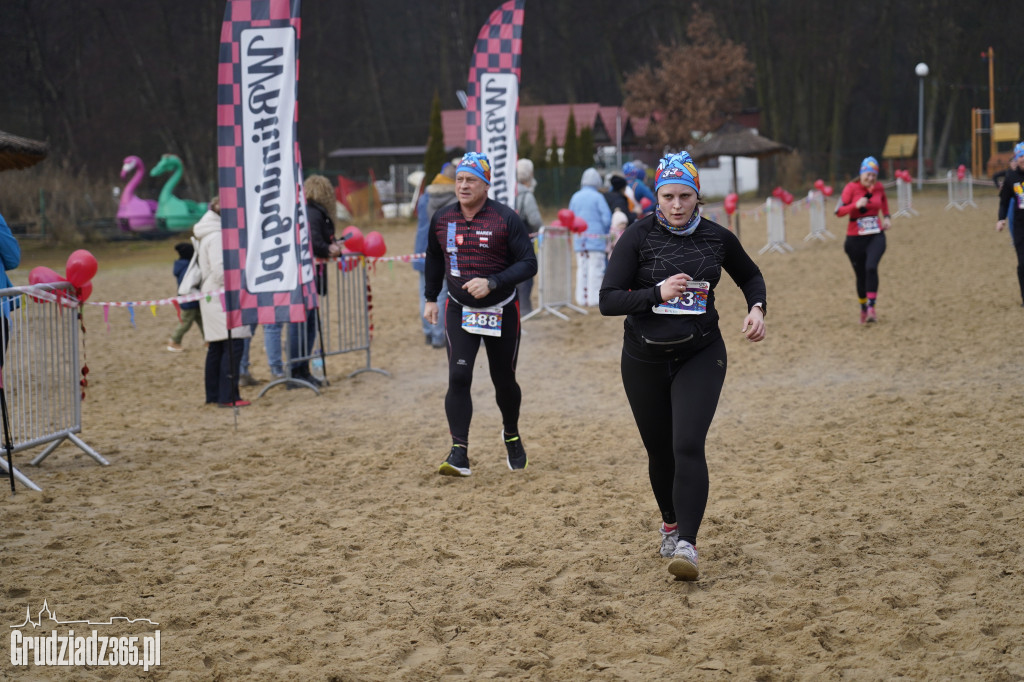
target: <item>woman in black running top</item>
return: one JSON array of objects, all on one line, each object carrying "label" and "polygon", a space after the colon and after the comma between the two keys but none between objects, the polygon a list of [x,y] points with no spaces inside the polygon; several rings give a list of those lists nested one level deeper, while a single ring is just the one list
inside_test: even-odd
[{"label": "woman in black running top", "polygon": [[700,216],[699,174],[688,153],[683,152],[662,158],[656,174],[657,211],[629,226],[620,238],[609,261],[600,294],[600,309],[603,315],[626,315],[621,367],[623,385],[649,459],[649,477],[662,518],[660,555],[672,559],[667,570],[679,578],[692,580],[698,576],[697,535],[705,510],[709,484],[704,444],[727,372],[726,348],[719,328],[714,293],[724,269],[743,291],[748,309],[742,332],[753,343],[765,339],[764,321],[766,286],[760,271],[731,231]]}]

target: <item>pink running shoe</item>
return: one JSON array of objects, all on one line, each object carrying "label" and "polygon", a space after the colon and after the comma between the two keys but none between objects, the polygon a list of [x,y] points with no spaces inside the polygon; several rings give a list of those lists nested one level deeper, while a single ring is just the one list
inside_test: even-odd
[{"label": "pink running shoe", "polygon": [[866,314],[866,323],[873,323],[877,322],[877,318],[875,308],[872,306],[868,308]]},{"label": "pink running shoe", "polygon": [[868,314],[867,310],[862,309],[860,313],[860,324],[862,325],[866,324],[868,316]]}]

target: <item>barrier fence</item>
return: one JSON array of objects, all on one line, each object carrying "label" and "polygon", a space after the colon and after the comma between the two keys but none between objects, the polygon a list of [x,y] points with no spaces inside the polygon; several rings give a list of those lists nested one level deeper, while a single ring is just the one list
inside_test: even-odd
[{"label": "barrier fence", "polygon": [[806,241],[813,239],[824,241],[836,238],[828,230],[826,226],[826,216],[824,204],[824,197],[823,193],[817,190],[811,190],[808,192],[807,203],[810,227],[808,235],[803,239]]},{"label": "barrier fence", "polygon": [[291,363],[305,361],[320,365],[326,382],[327,358],[348,353],[365,353],[365,366],[353,371],[348,376],[370,371],[390,376],[387,371],[371,366],[372,323],[371,318],[372,298],[367,271],[367,260],[360,255],[352,254],[326,260],[316,259],[317,269],[323,271],[325,294],[318,297],[319,308],[312,340],[306,331],[308,323],[290,323],[287,336],[297,337],[294,342],[286,341],[283,355],[286,377],[274,380],[262,388],[257,397],[261,397],[272,387],[284,384],[295,384],[312,389],[319,394],[318,387],[303,379],[293,376]]},{"label": "barrier fence", "polygon": [[973,200],[973,180],[970,172],[964,173],[963,177],[959,177],[958,173],[951,170],[947,172],[946,179],[948,191],[948,202],[945,209],[956,208],[962,211],[965,207],[969,206],[977,208],[977,204]]},{"label": "barrier fence", "polygon": [[[0,371],[0,405],[3,409],[3,440],[0,444],[0,469],[34,491],[41,489],[13,464],[13,454],[41,446],[47,446],[29,463],[36,467],[63,442],[69,440],[100,464],[107,465],[108,461],[78,437],[82,427],[79,350],[80,304],[73,297],[73,287],[66,282],[0,289],[0,305],[4,314],[0,326],[0,339],[2,363]],[[13,465],[8,465],[8,444]]]},{"label": "barrier fence", "polygon": [[538,306],[523,318],[523,322],[543,312],[550,313],[564,320],[570,319],[558,309],[566,308],[585,315],[587,311],[571,303],[573,287],[572,280],[572,260],[573,250],[570,231],[566,228],[549,226],[540,227],[537,238],[538,248]]},{"label": "barrier fence", "polygon": [[897,200],[897,212],[892,214],[892,218],[908,216],[916,216],[920,214],[912,207],[913,191],[912,187],[914,183],[905,181],[901,178],[896,178]]},{"label": "barrier fence", "polygon": [[779,199],[769,196],[766,200],[767,226],[767,244],[757,253],[762,254],[771,251],[785,253],[794,251],[793,247],[786,242],[785,215],[785,204]]}]

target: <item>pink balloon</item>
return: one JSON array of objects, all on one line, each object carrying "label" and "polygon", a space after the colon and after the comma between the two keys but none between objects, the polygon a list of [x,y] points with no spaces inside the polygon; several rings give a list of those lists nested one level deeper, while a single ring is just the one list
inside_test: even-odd
[{"label": "pink balloon", "polygon": [[738,195],[735,193],[731,193],[725,196],[724,203],[724,207],[727,214],[730,215],[734,214],[737,208],[738,204]]},{"label": "pink balloon", "polygon": [[364,237],[360,229],[352,225],[348,225],[342,232],[342,236],[351,235],[344,243],[345,247],[354,253],[362,253],[364,250]]},{"label": "pink balloon", "polygon": [[776,186],[772,191],[772,196],[776,198],[781,198],[783,194],[784,190],[781,186]]},{"label": "pink balloon", "polygon": [[572,231],[581,234],[586,232],[588,227],[586,220],[578,216],[574,216],[572,227]]},{"label": "pink balloon", "polygon": [[794,200],[794,196],[789,192],[784,190],[781,195],[780,198],[783,202],[787,206],[792,204]]},{"label": "pink balloon", "polygon": [[81,302],[85,302],[90,297],[93,290],[93,285],[91,282],[87,282],[80,287],[76,287],[76,298]]},{"label": "pink balloon", "polygon": [[965,165],[962,164],[957,167],[957,180],[963,180],[966,174],[966,170]]},{"label": "pink balloon", "polygon": [[567,209],[560,209],[557,215],[558,219],[562,226],[571,228],[574,224],[575,214],[571,210]]},{"label": "pink balloon", "polygon": [[44,266],[37,266],[30,271],[29,280],[29,284],[38,284],[68,281],[54,270]]},{"label": "pink balloon", "polygon": [[827,185],[822,189],[822,193],[827,197],[832,196],[834,190],[831,185]]},{"label": "pink balloon", "polygon": [[826,183],[820,178],[815,181],[813,186],[820,191],[824,188],[825,184]]},{"label": "pink balloon", "polygon": [[649,210],[652,205],[651,200],[647,197],[643,197],[640,201],[640,205],[641,209],[645,211]]},{"label": "pink balloon", "polygon": [[95,257],[87,250],[82,249],[72,252],[68,258],[66,266],[66,271],[67,281],[71,282],[75,287],[81,287],[91,280],[95,275],[98,269],[98,264]]},{"label": "pink balloon", "polygon": [[364,254],[369,257],[376,258],[384,256],[386,252],[386,247],[383,236],[378,231],[371,231],[365,236],[364,243]]}]

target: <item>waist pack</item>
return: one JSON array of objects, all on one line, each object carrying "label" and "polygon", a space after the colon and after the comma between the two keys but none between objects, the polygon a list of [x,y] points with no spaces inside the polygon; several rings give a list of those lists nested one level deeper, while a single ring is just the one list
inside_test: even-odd
[{"label": "waist pack", "polygon": [[706,315],[694,316],[677,316],[659,315],[652,313],[641,313],[631,317],[636,339],[645,352],[655,355],[669,354],[684,350],[692,350],[697,349],[714,337],[711,333],[716,328],[715,321]]}]

